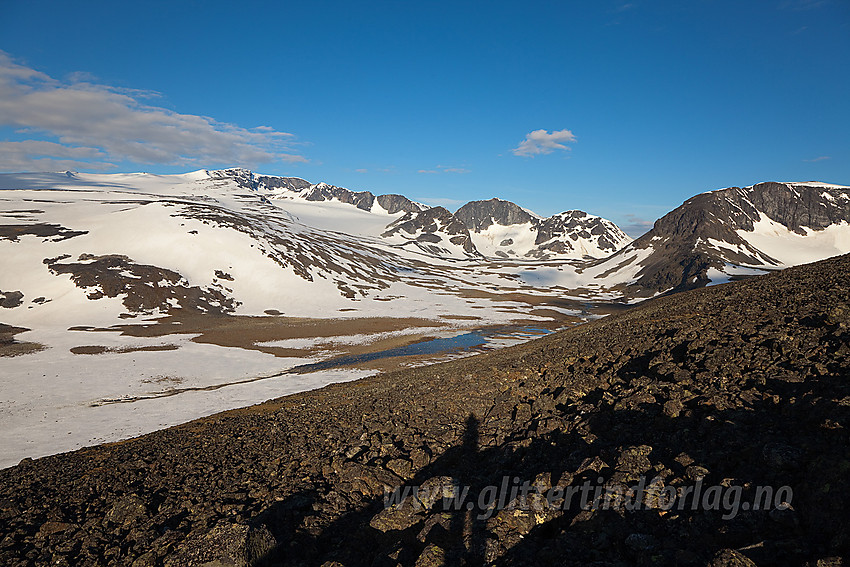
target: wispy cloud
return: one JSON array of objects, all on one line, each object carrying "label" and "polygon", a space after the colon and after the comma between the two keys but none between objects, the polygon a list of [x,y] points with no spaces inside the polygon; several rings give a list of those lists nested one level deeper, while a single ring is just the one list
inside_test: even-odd
[{"label": "wispy cloud", "polygon": [[435,169],[421,169],[417,171],[418,173],[433,174],[446,173],[450,173],[461,174],[470,173],[471,170],[463,167],[457,167],[437,165]]},{"label": "wispy cloud", "polygon": [[252,165],[271,162],[307,162],[306,158],[293,150],[294,135],[265,126],[249,129],[203,116],[179,113],[141,102],[158,95],[149,91],[116,88],[96,83],[89,75],[77,73],[64,82],[14,61],[8,54],[0,51],[0,125],[16,129],[18,133],[31,135],[33,139],[18,141],[4,141],[0,155],[0,170],[110,169],[118,162],[188,166],[235,165]]},{"label": "wispy cloud", "polygon": [[549,132],[544,129],[540,129],[531,132],[527,134],[525,139],[515,148],[511,150],[514,155],[518,156],[533,157],[536,155],[551,153],[556,150],[570,150],[565,144],[575,142],[576,138],[572,132],[566,129],[558,131]]},{"label": "wispy cloud", "polygon": [[355,172],[360,173],[368,173],[369,170],[366,168],[358,168],[360,169],[355,169]]},{"label": "wispy cloud", "polygon": [[823,161],[831,159],[831,156],[821,156],[815,158],[809,159],[805,159],[802,161],[809,162],[816,162]]},{"label": "wispy cloud", "polygon": [[14,164],[10,169],[22,171],[54,171],[76,169],[84,162],[89,168],[102,171],[116,168],[115,164],[109,162],[107,154],[98,148],[77,146],[73,147],[53,142],[36,140],[24,141],[0,141],[0,169],[4,168],[4,164]]},{"label": "wispy cloud", "polygon": [[619,225],[622,230],[631,237],[636,238],[648,232],[654,225],[654,221],[647,220],[637,215],[629,213],[624,215],[625,221],[624,223]]}]

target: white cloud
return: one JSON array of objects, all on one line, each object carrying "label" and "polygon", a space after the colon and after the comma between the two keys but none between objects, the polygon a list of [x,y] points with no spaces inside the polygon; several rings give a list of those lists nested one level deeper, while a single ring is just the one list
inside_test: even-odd
[{"label": "white cloud", "polygon": [[77,146],[72,147],[53,142],[37,140],[15,141],[0,141],[0,168],[13,169],[17,171],[55,171],[88,168],[99,170],[106,170],[116,168],[115,164],[109,163],[107,154],[97,148]]},{"label": "white cloud", "polygon": [[802,161],[809,162],[816,162],[823,161],[831,159],[831,156],[820,156],[815,158],[809,159],[805,159]]},{"label": "white cloud", "polygon": [[522,142],[517,147],[512,150],[513,154],[519,156],[527,156],[531,157],[541,154],[548,154],[556,150],[567,150],[571,149],[563,144],[573,142],[577,139],[572,132],[566,129],[558,131],[552,131],[551,133],[544,129],[531,131]]},{"label": "white cloud", "polygon": [[625,223],[619,224],[619,227],[627,234],[633,238],[637,238],[652,229],[654,225],[654,221],[647,220],[637,215],[629,213],[624,215]]},{"label": "white cloud", "polygon": [[[83,168],[108,169],[116,162],[194,166],[229,165],[251,165],[279,161],[304,163],[307,159],[292,150],[293,135],[265,126],[248,129],[202,116],[180,113],[139,102],[157,95],[148,91],[115,88],[94,83],[86,74],[75,74],[71,82],[59,81],[43,73],[16,63],[0,50],[0,126],[15,128],[20,133],[56,139],[56,143],[34,139],[17,142],[6,141],[0,154],[0,170],[65,169]],[[56,167],[66,163],[69,167]]]}]

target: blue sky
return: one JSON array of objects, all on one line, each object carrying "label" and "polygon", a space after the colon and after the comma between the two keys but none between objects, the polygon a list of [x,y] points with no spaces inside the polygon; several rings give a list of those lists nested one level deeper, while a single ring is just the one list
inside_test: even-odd
[{"label": "blue sky", "polygon": [[817,180],[850,185],[850,2],[844,0],[687,1],[364,2],[133,2],[1,0],[0,13],[0,170],[146,171],[164,173],[239,165],[265,173],[296,176],[377,193],[398,193],[453,209],[464,201],[499,196],[545,215],[576,207],[611,219],[634,234],[693,194],[712,189],[769,180]]}]

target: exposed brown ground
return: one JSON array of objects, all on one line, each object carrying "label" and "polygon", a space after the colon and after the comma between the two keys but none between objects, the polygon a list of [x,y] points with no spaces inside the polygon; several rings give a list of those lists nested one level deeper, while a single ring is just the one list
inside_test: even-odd
[{"label": "exposed brown ground", "polygon": [[[148,324],[130,324],[98,329],[83,327],[74,330],[118,332],[126,336],[150,338],[181,334],[198,334],[190,340],[197,343],[259,351],[283,358],[320,358],[360,355],[396,348],[432,339],[441,331],[452,329],[482,329],[478,318],[471,316],[445,316],[438,320],[418,318],[395,318],[379,317],[348,319],[316,319],[275,316],[230,316],[192,313],[179,310],[173,314]],[[366,335],[403,331],[412,328],[422,328],[421,332],[372,338],[357,344],[335,343],[331,341],[322,341],[315,345],[303,348],[269,346],[263,343],[288,339],[344,337],[357,334]],[[511,327],[533,326],[553,330],[581,322],[581,318],[544,308],[531,310],[530,315],[552,318],[548,321],[525,319],[512,322]],[[348,366],[384,372],[444,358],[446,353],[435,355],[420,355],[389,358]],[[130,353],[142,350],[173,350],[177,345],[158,345],[143,347],[110,348],[99,345],[81,345],[70,349],[74,354],[91,355],[107,353]]]},{"label": "exposed brown ground", "polygon": [[171,344],[164,345],[153,345],[138,347],[126,347],[114,348],[98,345],[90,345],[74,347],[69,350],[74,354],[85,354],[90,355],[103,354],[108,352],[113,353],[118,353],[122,354],[126,353],[143,352],[162,351],[177,350],[179,346]]},{"label": "exposed brown ground", "polygon": [[25,328],[12,326],[0,323],[0,357],[8,357],[17,356],[39,351],[46,348],[44,345],[32,342],[22,342],[14,340],[14,336],[29,330]]}]

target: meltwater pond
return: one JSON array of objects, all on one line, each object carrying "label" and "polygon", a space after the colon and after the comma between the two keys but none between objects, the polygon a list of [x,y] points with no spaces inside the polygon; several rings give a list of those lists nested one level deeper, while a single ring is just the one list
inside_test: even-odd
[{"label": "meltwater pond", "polygon": [[482,350],[513,345],[549,334],[552,330],[540,327],[522,326],[508,326],[504,327],[480,329],[450,337],[436,338],[422,341],[408,345],[375,352],[338,357],[315,363],[296,366],[286,372],[301,374],[324,370],[387,358],[428,355],[437,355],[468,352],[474,350]]}]

